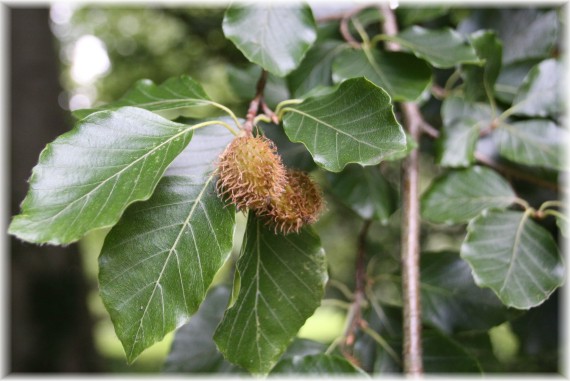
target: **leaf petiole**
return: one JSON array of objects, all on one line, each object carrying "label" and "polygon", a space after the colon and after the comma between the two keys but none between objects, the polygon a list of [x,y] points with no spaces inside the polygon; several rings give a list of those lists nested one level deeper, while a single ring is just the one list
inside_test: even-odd
[{"label": "leaf petiole", "polygon": [[[208,100],[204,100],[203,102],[207,104],[211,105],[222,110],[228,114],[234,121],[236,125],[237,126],[238,126],[241,130],[242,126],[235,114],[228,108],[225,106],[216,102]],[[237,134],[233,132],[232,132],[235,136]],[[220,124],[224,124],[221,121]],[[226,127],[227,128],[230,126]]]},{"label": "leaf petiole", "polygon": [[538,211],[541,212],[548,208],[552,207],[556,207],[561,208],[564,206],[562,202],[558,200],[552,200],[548,201],[545,201],[540,207]]},{"label": "leaf petiole", "polygon": [[382,347],[390,356],[396,363],[401,364],[401,360],[400,359],[392,347],[388,343],[384,338],[375,331],[366,325],[361,325],[361,329]]},{"label": "leaf petiole", "polygon": [[189,127],[186,131],[191,131],[195,130],[212,125],[221,125],[230,131],[233,135],[238,136],[239,133],[233,129],[230,125],[222,121],[218,120],[213,120],[215,121],[209,121],[200,123]]},{"label": "leaf petiole", "polygon": [[276,106],[275,113],[280,121],[282,119],[282,115],[287,111],[287,109],[283,107],[290,105],[294,105],[302,103],[304,101],[301,99],[289,99],[281,102]]}]

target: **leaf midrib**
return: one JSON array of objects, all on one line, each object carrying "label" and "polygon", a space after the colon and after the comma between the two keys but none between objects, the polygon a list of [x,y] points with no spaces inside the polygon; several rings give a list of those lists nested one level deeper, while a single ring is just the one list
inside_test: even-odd
[{"label": "leaf midrib", "polygon": [[314,121],[332,129],[333,130],[337,132],[347,136],[349,138],[360,143],[368,146],[372,148],[380,150],[382,148],[373,145],[365,141],[362,141],[349,134],[338,129],[332,125],[318,118],[294,108],[287,108],[283,111],[288,110],[286,111],[296,112],[301,115],[304,116],[308,117],[309,119],[313,119]]},{"label": "leaf midrib", "polygon": [[[215,172],[213,172],[207,179],[202,189],[196,198],[194,204],[191,209],[178,234],[165,260],[162,268],[157,280],[156,279],[155,285],[146,305],[142,315],[139,321],[139,326],[135,335],[133,345],[130,352],[129,357],[132,358],[132,354],[135,348],[135,344],[143,324],[142,323],[150,305],[156,291],[157,287],[160,282],[164,273],[165,268],[177,246],[184,231],[194,213],[211,181],[215,177]],[[187,310],[188,306],[186,302],[186,297],[184,302]]]},{"label": "leaf midrib", "polygon": [[511,252],[511,260],[509,266],[499,293],[502,294],[511,276],[514,266],[515,261],[518,255],[518,251],[517,249],[520,243],[520,240],[525,222],[530,216],[529,210],[523,214],[523,215],[519,223],[515,236],[515,240],[514,240]]},{"label": "leaf midrib", "polygon": [[54,215],[34,222],[39,223],[44,221],[51,220],[53,221],[56,218],[68,208],[84,198],[90,196],[106,183],[112,179],[121,175],[125,171],[137,163],[141,160],[145,159],[166,144],[168,144],[180,136],[193,130],[195,126],[189,126],[158,145],[152,149],[142,156],[130,163],[122,169],[116,173],[101,182],[94,188],[82,196],[78,198],[67,204],[64,208]]}]

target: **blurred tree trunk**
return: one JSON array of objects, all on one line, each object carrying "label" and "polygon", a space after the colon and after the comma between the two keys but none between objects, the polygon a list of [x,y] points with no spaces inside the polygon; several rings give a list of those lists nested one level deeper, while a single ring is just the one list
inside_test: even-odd
[{"label": "blurred tree trunk", "polygon": [[[11,237],[11,250],[10,361],[10,372],[98,372],[100,362],[93,344],[91,319],[86,304],[87,287],[77,245],[70,245],[66,247],[41,246],[24,243]],[[58,58],[49,24],[49,8],[11,8],[9,12],[10,18],[10,56],[11,142],[11,215],[19,213],[19,205],[25,196],[28,186],[27,181],[43,147],[61,133],[69,130],[70,126],[58,104],[58,97],[60,93]]]}]

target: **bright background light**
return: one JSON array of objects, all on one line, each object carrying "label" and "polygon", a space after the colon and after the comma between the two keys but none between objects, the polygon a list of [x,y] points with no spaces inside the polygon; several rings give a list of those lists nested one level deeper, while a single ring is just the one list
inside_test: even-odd
[{"label": "bright background light", "polygon": [[92,84],[95,80],[108,71],[110,67],[110,63],[105,46],[101,40],[94,36],[90,35],[86,35],[79,38],[75,44],[72,55],[72,60],[71,75],[74,81],[80,85]]}]

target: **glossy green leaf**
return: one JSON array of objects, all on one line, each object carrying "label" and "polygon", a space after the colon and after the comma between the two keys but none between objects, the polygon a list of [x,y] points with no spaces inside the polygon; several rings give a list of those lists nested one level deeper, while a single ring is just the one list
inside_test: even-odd
[{"label": "glossy green leaf", "polygon": [[225,14],[222,26],[225,36],[232,41],[248,60],[259,65],[268,71],[278,76],[285,76],[298,66],[317,37],[316,26],[310,8],[305,5],[292,4],[284,5],[257,3],[248,5],[235,3],[230,5]]},{"label": "glossy green leaf", "polygon": [[289,375],[300,374],[305,374],[315,376],[321,375],[322,376],[332,375],[353,374],[366,375],[362,370],[358,369],[343,357],[325,354],[315,354],[317,355],[297,356],[282,360],[275,366],[271,373],[272,375],[285,374]]},{"label": "glossy green leaf", "polygon": [[[261,74],[261,68],[256,65],[251,65],[244,69],[238,68],[230,65],[227,69],[229,82],[238,97],[242,100],[249,102],[255,97],[256,86]],[[285,79],[269,74],[267,80],[263,93],[265,101],[269,107],[273,108],[282,101],[290,98],[290,96]]]},{"label": "glossy green leaf", "polygon": [[442,166],[447,167],[467,167],[474,163],[475,159],[474,155],[477,142],[479,138],[480,125],[479,122],[471,118],[464,119],[455,119],[452,123],[444,125],[437,141],[436,162]]},{"label": "glossy green leaf", "polygon": [[431,68],[422,60],[408,53],[396,52],[383,52],[364,47],[357,50],[353,49],[344,51],[335,59],[333,67],[333,79],[337,82],[356,77],[365,77],[386,91],[394,101],[416,101],[431,84]]},{"label": "glossy green leaf", "polygon": [[[472,355],[457,341],[434,329],[422,328],[422,353],[423,365],[425,373],[449,374],[460,373],[481,373],[481,368],[476,358]],[[402,354],[402,309],[390,307],[386,307],[382,309],[385,314],[383,321],[378,332],[382,336],[398,355]],[[402,372],[402,361],[399,355],[396,361],[382,346],[376,345],[376,356],[373,367],[375,374],[386,374]]]},{"label": "glossy green leaf", "polygon": [[561,82],[564,76],[562,63],[554,59],[549,59],[542,62],[530,70],[524,81],[518,90],[513,101],[513,106],[516,110],[515,114],[534,117],[556,117],[562,113],[564,108],[564,97],[562,92],[563,88]]},{"label": "glossy green leaf", "polygon": [[311,155],[303,144],[291,142],[285,133],[282,126],[271,123],[259,122],[258,124],[261,128],[266,136],[274,142],[285,166],[296,169],[308,172],[315,169],[316,165]]},{"label": "glossy green leaf", "polygon": [[497,8],[493,9],[487,9],[473,10],[468,18],[462,21],[459,27],[460,32],[471,33],[481,29],[495,30],[503,44],[503,64],[509,64],[514,62],[536,58],[545,58],[551,55],[551,52],[555,45],[560,27],[557,14],[554,10],[545,12],[539,9],[519,8]]},{"label": "glossy green leaf", "polygon": [[332,69],[333,61],[343,50],[347,48],[347,45],[335,40],[330,40],[320,43],[316,43],[307,54],[298,68],[287,77],[289,86],[292,93],[295,98],[299,98],[304,96],[310,91],[317,86],[327,86],[332,85]]},{"label": "glossy green leaf", "polygon": [[99,274],[100,294],[114,324],[116,333],[123,345],[129,362],[133,361],[142,351],[163,338],[169,332],[180,326],[195,313],[205,296],[212,279],[232,250],[235,212],[233,207],[227,206],[217,195],[215,184],[214,162],[233,137],[224,127],[217,125],[196,132],[195,138],[185,151],[173,162],[151,198],[147,202],[133,204],[125,213],[121,220],[107,235],[99,259]]},{"label": "glossy green leaf", "polygon": [[301,357],[311,355],[315,355],[322,354],[327,350],[327,345],[313,340],[296,337],[293,341],[288,347],[286,351],[281,358],[280,361],[287,359],[291,359],[295,357]]},{"label": "glossy green leaf", "polygon": [[189,322],[178,329],[175,335],[170,352],[165,361],[163,371],[167,373],[232,373],[241,371],[236,366],[228,362],[217,349],[213,340],[213,334],[224,313],[231,293],[229,287],[219,286],[210,290],[204,301],[195,315],[191,318]]},{"label": "glossy green leaf", "polygon": [[465,222],[476,216],[484,210],[490,208],[505,208],[515,201],[516,196],[509,184],[505,179],[492,170],[484,167],[476,166],[465,169],[451,171],[436,179],[429,187],[421,198],[421,213],[423,218],[436,223],[456,223]]},{"label": "glossy green leaf", "polygon": [[472,65],[466,65],[463,69],[465,76],[465,86],[464,91],[467,99],[474,101],[486,101],[494,99],[494,86],[501,70],[502,48],[502,44],[493,31],[479,31],[472,34],[469,39],[476,52],[479,59],[485,62],[483,67]]},{"label": "glossy green leaf", "polygon": [[506,65],[503,65],[494,87],[496,99],[509,104],[513,102],[514,98],[527,75],[534,66],[538,64],[537,60],[529,60],[525,61],[520,61]]},{"label": "glossy green leaf", "polygon": [[391,214],[397,209],[397,200],[398,196],[395,189],[391,185],[382,175],[378,167],[374,166],[368,167],[364,167],[352,164],[347,166],[342,172],[336,174],[330,173],[328,177],[330,184],[330,191],[339,201],[347,206],[362,218],[366,220],[377,220],[386,223]]},{"label": "glossy green leaf", "polygon": [[192,116],[192,114],[183,114],[191,107],[211,105],[211,101],[200,84],[187,75],[170,78],[158,86],[148,79],[139,80],[125,95],[115,102],[93,109],[82,109],[74,111],[73,114],[76,118],[80,119],[97,111],[104,110],[114,110],[126,106],[134,106],[158,113],[169,119],[174,119],[180,115]]},{"label": "glossy green leaf", "polygon": [[493,111],[489,104],[470,102],[461,97],[455,96],[450,96],[444,100],[441,109],[441,115],[443,123],[440,136],[436,143],[436,160],[439,165],[450,167],[466,167],[470,165],[475,161],[474,154],[479,137],[480,130],[487,128],[491,125],[493,118]]},{"label": "glossy green leaf", "polygon": [[214,335],[214,339],[219,349],[229,361],[242,367],[253,373],[264,374],[268,373],[285,350],[307,318],[311,316],[320,303],[328,276],[326,270],[325,256],[318,237],[311,228],[303,228],[299,234],[277,235],[250,213],[240,256],[237,265],[240,284],[238,294],[234,304],[226,312]]},{"label": "glossy green leaf", "polygon": [[569,224],[567,215],[563,215],[559,214],[561,215],[556,215],[556,223],[559,229],[560,233],[563,237],[568,238],[569,236]]},{"label": "glossy green leaf", "polygon": [[418,26],[414,26],[403,31],[395,36],[385,37],[388,39],[397,42],[403,47],[410,50],[418,57],[424,59],[437,68],[449,68],[462,63],[471,63],[480,64],[475,51],[471,45],[462,38],[460,34],[450,28],[435,30],[430,30]]},{"label": "glossy green leaf", "polygon": [[470,119],[475,121],[481,125],[481,127],[488,127],[493,119],[493,113],[491,108],[488,104],[482,103],[475,103],[467,101],[463,98],[455,96],[451,96],[446,98],[442,105],[441,113],[443,125],[449,125],[458,120],[465,119]]},{"label": "glossy green leaf", "polygon": [[369,7],[359,9],[358,12],[351,16],[349,19],[348,25],[350,34],[354,36],[358,36],[359,34],[358,28],[365,29],[377,27],[376,31],[380,29],[381,23],[384,17],[380,9],[371,5],[367,6]]},{"label": "glossy green leaf", "polygon": [[448,13],[448,7],[444,6],[435,6],[425,7],[417,5],[411,6],[407,5],[404,3],[395,10],[397,18],[398,18],[400,25],[407,26],[432,20],[436,18],[444,15]]},{"label": "glossy green leaf", "polygon": [[467,235],[461,248],[461,257],[465,259],[471,267],[475,281],[480,287],[489,287],[495,292],[505,305],[520,309],[528,309],[538,305],[545,301],[555,289],[563,283],[564,273],[564,267],[556,245],[550,233],[531,219],[528,213],[509,211],[497,211],[493,210],[472,220],[467,227]]},{"label": "glossy green leaf", "polygon": [[460,343],[450,338],[435,330],[424,330],[422,336],[424,371],[428,373],[442,374],[443,373],[481,373],[481,367],[477,360],[464,349]]},{"label": "glossy green leaf", "polygon": [[343,81],[333,93],[309,98],[300,103],[282,108],[286,113],[283,119],[284,130],[292,142],[302,142],[312,155],[315,162],[330,171],[337,172],[341,171],[345,165],[352,162],[367,165],[377,164],[387,156],[406,149],[405,135],[402,128],[395,118],[390,98],[387,93],[363,77]]},{"label": "glossy green leaf", "polygon": [[422,319],[440,330],[449,334],[458,331],[486,330],[507,320],[508,316],[507,310],[500,301],[490,290],[480,288],[474,283],[469,265],[459,257],[458,253],[443,252],[439,253],[421,253],[421,285]]},{"label": "glossy green leaf", "polygon": [[406,138],[406,148],[402,151],[396,152],[392,154],[386,156],[383,160],[386,161],[394,161],[403,159],[407,157],[412,151],[418,147],[418,144],[412,137],[409,133],[405,132]]},{"label": "glossy green leaf", "polygon": [[561,170],[565,170],[565,164],[563,158],[563,151],[568,145],[568,133],[563,129],[558,127],[552,122],[548,120],[535,119],[511,123],[512,124],[502,124],[494,132],[493,137],[498,147],[500,155],[510,160],[515,162],[532,166],[539,166]]},{"label": "glossy green leaf", "polygon": [[9,229],[10,233],[24,240],[39,243],[64,244],[76,241],[89,231],[94,229],[113,226],[119,219],[127,206],[135,201],[148,199],[169,163],[184,149],[191,139],[194,127],[172,122],[145,110],[126,106],[116,111],[101,111],[79,121],[73,130],[62,135],[44,149],[30,179],[30,189],[22,205],[22,213],[13,219]]}]

